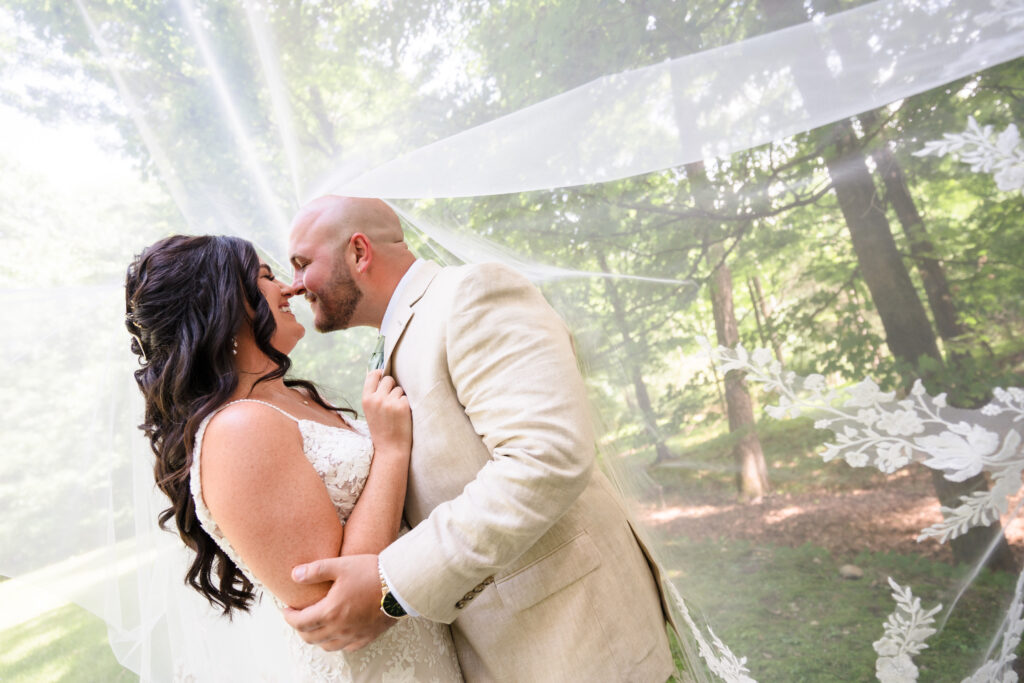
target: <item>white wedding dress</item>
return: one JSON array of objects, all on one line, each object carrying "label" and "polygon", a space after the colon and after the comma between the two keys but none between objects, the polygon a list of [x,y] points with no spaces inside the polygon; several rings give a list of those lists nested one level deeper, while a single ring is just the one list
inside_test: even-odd
[{"label": "white wedding dress", "polygon": [[[403,618],[370,645],[354,653],[324,651],[302,640],[281,618],[282,637],[287,638],[294,662],[295,680],[306,682],[431,682],[446,683],[462,680],[448,626],[421,618]],[[367,479],[373,454],[373,447],[365,422],[349,420],[355,431],[296,418],[269,403],[250,400],[273,408],[296,422],[302,436],[304,453],[325,484],[340,520],[344,523],[350,514]],[[269,594],[240,558],[220,531],[202,497],[200,471],[201,457],[195,457],[191,469],[191,491],[201,525],[260,591]],[[211,418],[229,403],[208,416],[201,424],[196,435],[195,453],[200,455],[203,436]],[[279,608],[284,606],[275,597],[274,601]]]}]

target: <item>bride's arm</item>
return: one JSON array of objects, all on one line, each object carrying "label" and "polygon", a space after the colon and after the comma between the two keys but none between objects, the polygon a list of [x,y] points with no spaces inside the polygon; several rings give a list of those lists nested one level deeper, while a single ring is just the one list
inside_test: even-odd
[{"label": "bride's arm", "polygon": [[294,422],[271,408],[255,403],[239,403],[221,412],[210,421],[203,440],[200,471],[203,499],[224,536],[260,582],[284,603],[291,606],[308,606],[324,596],[331,584],[300,585],[291,580],[291,567],[304,562],[338,555],[344,531],[324,484],[303,453],[301,435]]},{"label": "bride's arm", "polygon": [[347,522],[341,549],[341,555],[366,554],[377,554],[397,537],[401,525],[411,449],[411,414],[407,398],[391,377],[382,377],[381,371],[372,371],[367,376],[364,386],[362,401],[365,415],[374,446],[374,455],[366,484]]},{"label": "bride's arm", "polygon": [[227,540],[264,586],[287,605],[301,609],[324,597],[331,583],[306,585],[293,582],[291,568],[314,560],[346,554],[377,553],[396,538],[401,522],[411,446],[411,416],[407,399],[391,378],[381,378],[380,372],[369,373],[364,387],[363,404],[375,451],[368,479],[343,530],[326,487],[303,453],[301,434],[293,421],[273,409],[257,403],[239,403],[219,413],[211,421],[204,435],[201,468],[203,499]]}]

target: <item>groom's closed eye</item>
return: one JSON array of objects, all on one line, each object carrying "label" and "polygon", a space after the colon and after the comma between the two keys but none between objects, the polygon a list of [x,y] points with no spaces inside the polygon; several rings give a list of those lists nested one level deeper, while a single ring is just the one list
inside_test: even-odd
[{"label": "groom's closed eye", "polygon": [[290,260],[293,270],[291,286],[295,290],[300,291],[304,289],[304,285],[303,278],[305,269],[309,266],[309,262],[304,259],[293,256]]}]

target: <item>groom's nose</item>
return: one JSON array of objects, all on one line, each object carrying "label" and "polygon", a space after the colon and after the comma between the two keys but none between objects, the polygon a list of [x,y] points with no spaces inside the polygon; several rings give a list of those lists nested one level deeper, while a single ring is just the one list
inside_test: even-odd
[{"label": "groom's nose", "polygon": [[296,276],[290,285],[284,288],[284,294],[290,297],[303,295],[306,291],[301,276]]}]

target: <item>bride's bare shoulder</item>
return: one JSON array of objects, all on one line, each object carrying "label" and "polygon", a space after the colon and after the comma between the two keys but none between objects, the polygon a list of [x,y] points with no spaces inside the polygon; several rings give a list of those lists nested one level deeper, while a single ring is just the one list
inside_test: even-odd
[{"label": "bride's bare shoulder", "polygon": [[226,461],[228,465],[238,457],[244,457],[249,467],[257,467],[262,464],[272,465],[281,455],[297,451],[301,456],[301,437],[295,420],[269,404],[252,401],[242,401],[227,405],[216,413],[209,421],[202,440],[202,462],[204,469],[216,468],[221,461]]},{"label": "bride's bare shoulder", "polygon": [[263,428],[277,430],[290,428],[294,430],[297,419],[274,405],[264,401],[254,400],[237,400],[229,403],[219,409],[211,418],[207,427],[207,433],[211,430],[232,433],[236,436],[249,431]]}]

